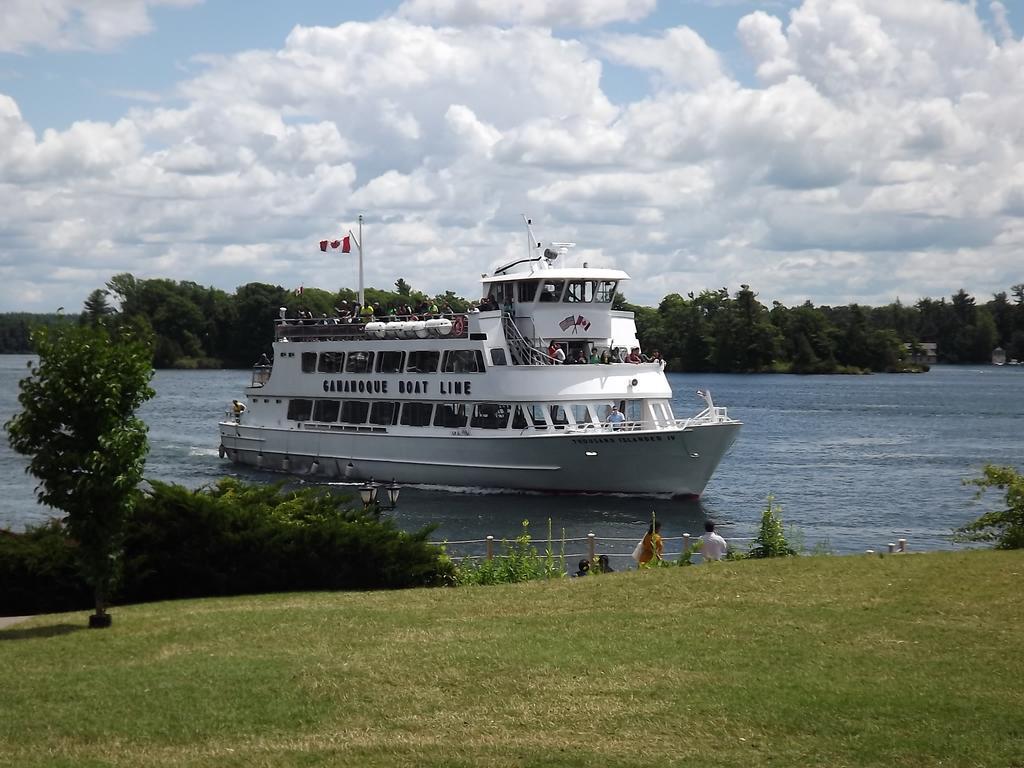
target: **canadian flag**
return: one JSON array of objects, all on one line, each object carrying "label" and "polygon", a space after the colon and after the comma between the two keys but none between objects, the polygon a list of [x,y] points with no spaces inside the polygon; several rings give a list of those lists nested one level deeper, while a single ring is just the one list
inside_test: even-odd
[{"label": "canadian flag", "polygon": [[319,244],[320,246],[321,251],[326,252],[327,250],[328,245],[328,241],[326,240],[321,240]]},{"label": "canadian flag", "polygon": [[351,253],[351,245],[350,241],[351,239],[349,235],[345,235],[342,240],[342,253]]},{"label": "canadian flag", "polygon": [[348,234],[339,240],[321,240],[319,243],[321,251],[326,252],[329,246],[333,249],[337,249],[340,247],[343,253],[351,253],[351,239]]}]

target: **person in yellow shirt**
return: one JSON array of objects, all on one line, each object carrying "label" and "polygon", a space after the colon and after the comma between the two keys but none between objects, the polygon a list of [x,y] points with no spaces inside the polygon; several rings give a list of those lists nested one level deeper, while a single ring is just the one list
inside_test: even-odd
[{"label": "person in yellow shirt", "polygon": [[649,562],[656,557],[659,561],[662,560],[663,548],[663,539],[660,534],[661,526],[661,521],[657,521],[649,527],[649,530],[642,540],[641,553],[638,562],[641,566]]}]

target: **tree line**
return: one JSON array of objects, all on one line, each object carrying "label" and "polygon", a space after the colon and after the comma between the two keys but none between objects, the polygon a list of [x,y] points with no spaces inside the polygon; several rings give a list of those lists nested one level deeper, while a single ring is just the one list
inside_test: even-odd
[{"label": "tree line", "polygon": [[[901,370],[910,356],[905,344],[936,343],[939,363],[987,363],[995,347],[1003,347],[1008,359],[1024,360],[1024,286],[1023,282],[981,304],[962,289],[948,299],[923,298],[911,306],[897,301],[879,308],[852,304],[846,306],[762,304],[747,284],[731,295],[726,288],[686,294],[668,294],[657,307],[635,306],[617,293],[614,307],[635,312],[640,342],[646,352],[659,351],[671,370],[703,372],[777,372],[820,373]],[[347,288],[334,291],[310,288],[297,292],[264,283],[247,283],[233,293],[187,281],[138,278],[123,272],[89,295],[79,316],[82,323],[128,322],[154,338],[154,367],[246,367],[272,348],[274,319],[281,306],[294,318],[301,309],[315,317],[332,317],[341,302],[355,303],[357,292]],[[432,296],[413,289],[404,279],[397,280],[394,290],[365,289],[366,302],[383,308],[425,302],[448,305],[457,313],[468,310],[470,302],[450,291]],[[0,313],[0,353],[31,353],[31,327],[52,324],[62,319],[59,314]]]}]

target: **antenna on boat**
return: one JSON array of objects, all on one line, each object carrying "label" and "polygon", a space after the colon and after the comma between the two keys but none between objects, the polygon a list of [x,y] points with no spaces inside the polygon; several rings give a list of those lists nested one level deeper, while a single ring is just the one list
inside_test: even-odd
[{"label": "antenna on boat", "polygon": [[532,219],[528,218],[525,214],[521,214],[522,217],[526,225],[527,233],[527,259],[533,259],[532,253],[535,248],[541,248],[541,243],[537,241],[532,229]]}]

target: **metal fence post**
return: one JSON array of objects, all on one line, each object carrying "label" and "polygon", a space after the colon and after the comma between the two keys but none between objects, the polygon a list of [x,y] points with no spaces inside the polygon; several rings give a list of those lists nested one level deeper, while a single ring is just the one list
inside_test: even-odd
[{"label": "metal fence post", "polygon": [[486,538],[486,560],[493,560],[493,554],[494,536],[489,534]]},{"label": "metal fence post", "polygon": [[888,552],[891,554],[895,552],[896,550],[896,544],[891,542],[887,544],[888,550]]},{"label": "metal fence post", "polygon": [[592,565],[595,561],[596,553],[596,535],[591,531],[588,535],[588,557]]},{"label": "metal fence post", "polygon": [[902,538],[898,540],[898,548],[900,552],[907,552],[907,539]]}]

